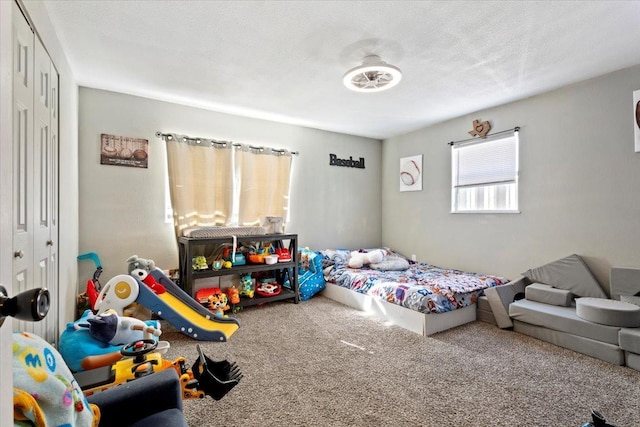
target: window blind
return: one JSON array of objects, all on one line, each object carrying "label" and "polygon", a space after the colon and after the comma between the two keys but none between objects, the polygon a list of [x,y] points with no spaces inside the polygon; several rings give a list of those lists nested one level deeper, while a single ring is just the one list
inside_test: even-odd
[{"label": "window blind", "polygon": [[517,167],[518,134],[515,130],[512,135],[488,140],[477,141],[452,146],[453,164],[453,188],[458,188],[502,184],[515,183],[517,178]]}]

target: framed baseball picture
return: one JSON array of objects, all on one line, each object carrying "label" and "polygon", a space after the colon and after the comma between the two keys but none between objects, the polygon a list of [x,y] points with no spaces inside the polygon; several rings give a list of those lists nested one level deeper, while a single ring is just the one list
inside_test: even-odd
[{"label": "framed baseball picture", "polygon": [[399,171],[400,179],[400,191],[422,191],[422,155],[414,155],[416,156],[406,157],[400,159],[400,167]]}]

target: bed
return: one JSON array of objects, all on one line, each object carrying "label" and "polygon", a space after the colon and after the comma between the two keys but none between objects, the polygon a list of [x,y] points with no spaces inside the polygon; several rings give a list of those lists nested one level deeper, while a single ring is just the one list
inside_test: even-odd
[{"label": "bed", "polygon": [[[388,248],[376,248],[385,252],[385,263],[365,265],[361,268],[349,268],[349,261],[352,251],[329,249],[319,251],[323,256],[323,263],[326,287],[322,295],[360,310],[373,314],[401,327],[426,336],[476,320],[476,306],[479,300],[484,294],[484,289],[509,283],[508,279],[499,276],[469,272],[409,261],[403,256]],[[387,262],[393,260],[398,263]]]}]

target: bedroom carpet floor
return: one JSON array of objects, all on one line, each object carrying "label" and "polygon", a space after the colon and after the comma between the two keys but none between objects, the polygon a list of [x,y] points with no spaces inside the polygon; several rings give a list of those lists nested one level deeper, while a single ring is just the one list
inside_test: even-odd
[{"label": "bedroom carpet floor", "polygon": [[240,383],[218,402],[210,398],[184,401],[184,412],[191,427],[341,426],[580,426],[589,420],[592,407],[603,413],[609,422],[619,427],[640,426],[640,372],[608,363],[482,322],[475,322],[425,338],[321,296],[317,296],[308,301],[297,304],[282,302],[247,308],[234,316],[242,323],[240,329],[225,343],[201,342],[186,337],[164,322],[162,338],[172,344],[165,357],[171,359],[184,355],[189,366],[196,360],[198,342],[209,359],[237,362],[245,376]]}]

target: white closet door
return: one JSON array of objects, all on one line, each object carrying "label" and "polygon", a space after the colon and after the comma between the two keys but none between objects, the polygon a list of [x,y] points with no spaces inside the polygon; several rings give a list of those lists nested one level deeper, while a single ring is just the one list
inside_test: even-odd
[{"label": "white closet door", "polygon": [[55,344],[58,340],[58,302],[57,231],[58,157],[58,76],[47,52],[19,12],[16,11],[15,19],[14,44],[14,159],[14,240],[13,294],[36,288],[47,288],[51,294],[51,305],[48,316],[40,322],[14,321],[14,329],[32,332]]},{"label": "white closet door", "polygon": [[59,240],[58,229],[59,176],[59,121],[58,117],[59,99],[59,95],[58,74],[52,62],[51,64],[51,104],[50,111],[51,119],[50,123],[51,133],[51,143],[50,190],[50,216],[49,255],[50,265],[48,283],[48,288],[51,294],[52,305],[48,317],[49,321],[48,326],[49,332],[55,336],[55,343],[58,344],[58,338],[61,332],[58,328],[60,291],[59,280],[59,263],[58,254]]},{"label": "white closet door", "polygon": [[[52,129],[51,124],[52,94],[52,83],[51,60],[37,37],[35,41],[34,94],[34,134],[33,193],[34,202],[33,219],[33,280],[29,287],[40,287],[47,288],[52,294],[55,290],[52,273],[54,263],[52,259],[51,248],[54,243],[51,236],[52,226],[52,170],[54,162]],[[41,321],[33,325],[33,332],[50,341],[55,339],[56,328],[51,326],[56,324],[57,313],[53,312]],[[51,295],[52,301],[56,307],[58,298]]]},{"label": "white closet door", "polygon": [[[34,49],[34,34],[17,7],[13,7],[13,14],[13,195],[13,283],[13,291],[14,295],[27,289],[32,286],[33,238],[33,124],[34,62],[35,58]],[[14,330],[22,325],[14,325]]]}]

